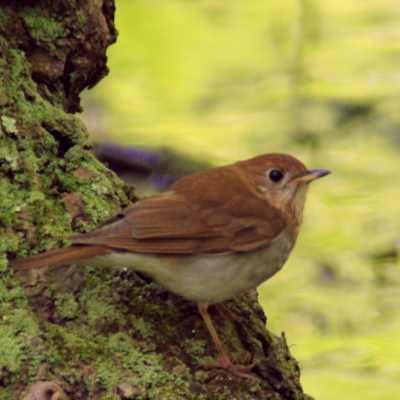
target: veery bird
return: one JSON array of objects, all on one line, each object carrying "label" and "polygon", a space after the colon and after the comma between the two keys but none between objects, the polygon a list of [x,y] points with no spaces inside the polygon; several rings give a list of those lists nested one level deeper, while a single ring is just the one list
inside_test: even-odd
[{"label": "veery bird", "polygon": [[309,171],[299,160],[289,155],[273,153],[263,155],[222,167],[212,168],[189,175],[176,182],[166,191],[138,201],[125,209],[122,213],[104,222],[97,228],[87,233],[75,235],[69,238],[70,246],[45,252],[31,257],[11,261],[9,266],[18,270],[34,268],[52,264],[70,263],[99,266],[116,266],[146,273],[162,286],[186,299],[195,301],[220,355],[220,363],[211,366],[225,369],[236,375],[245,376],[242,371],[250,368],[233,364],[227,355],[207,311],[209,305],[221,303],[258,286],[271,277],[282,268],[294,246],[301,223],[308,185],[312,181],[331,173],[323,169]]}]

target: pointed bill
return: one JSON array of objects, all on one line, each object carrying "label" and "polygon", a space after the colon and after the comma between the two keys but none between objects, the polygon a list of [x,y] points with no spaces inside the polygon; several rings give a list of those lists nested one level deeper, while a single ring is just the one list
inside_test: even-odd
[{"label": "pointed bill", "polygon": [[325,176],[331,173],[331,171],[324,169],[315,169],[317,170],[313,170],[309,171],[303,175],[300,176],[295,178],[294,181],[297,183],[307,183]]}]

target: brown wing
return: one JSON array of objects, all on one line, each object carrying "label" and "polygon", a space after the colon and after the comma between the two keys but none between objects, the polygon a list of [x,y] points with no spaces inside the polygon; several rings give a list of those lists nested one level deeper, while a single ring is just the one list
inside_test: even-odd
[{"label": "brown wing", "polygon": [[212,254],[223,254],[236,251],[249,251],[268,244],[285,226],[280,212],[265,201],[249,192],[245,183],[237,177],[232,167],[223,167],[197,173],[179,181],[168,191],[137,202],[125,210],[124,214],[105,222],[98,228],[88,233],[71,237],[71,243],[79,244],[101,245],[123,250],[146,253],[173,254],[191,254],[195,253]]}]

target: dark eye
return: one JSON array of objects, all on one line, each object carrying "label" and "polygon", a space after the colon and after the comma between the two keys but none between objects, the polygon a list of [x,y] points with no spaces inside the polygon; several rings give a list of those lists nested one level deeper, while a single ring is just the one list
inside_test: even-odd
[{"label": "dark eye", "polygon": [[283,173],[281,171],[277,170],[271,170],[269,174],[269,178],[274,182],[276,183],[282,180],[283,176]]}]

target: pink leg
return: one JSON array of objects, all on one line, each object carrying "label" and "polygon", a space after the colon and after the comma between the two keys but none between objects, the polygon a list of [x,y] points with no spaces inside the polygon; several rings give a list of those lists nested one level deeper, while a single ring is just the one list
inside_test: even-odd
[{"label": "pink leg", "polygon": [[208,304],[202,302],[198,302],[198,308],[201,315],[209,331],[219,353],[221,359],[220,363],[212,363],[201,366],[206,369],[210,369],[215,368],[227,370],[231,373],[236,376],[242,377],[253,380],[257,380],[255,376],[242,372],[243,371],[250,371],[257,363],[246,366],[238,365],[234,365],[230,360],[223,347],[223,345],[215,329],[210,316],[208,312]]}]

